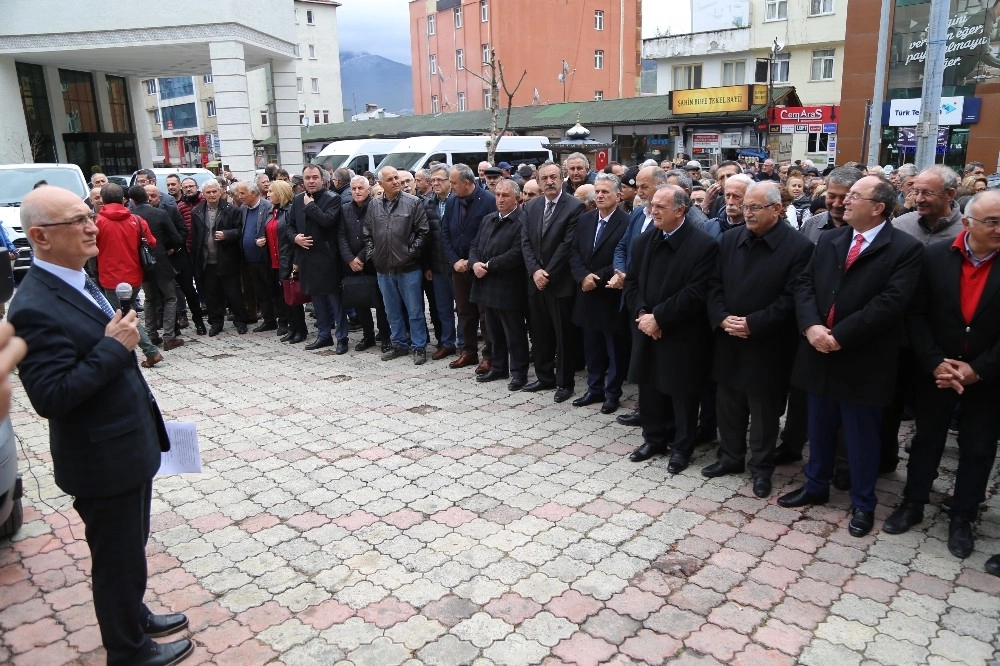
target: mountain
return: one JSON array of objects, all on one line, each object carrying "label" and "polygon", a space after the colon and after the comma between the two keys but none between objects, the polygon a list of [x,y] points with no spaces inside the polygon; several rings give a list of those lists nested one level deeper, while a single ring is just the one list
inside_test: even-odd
[{"label": "mountain", "polygon": [[341,53],[341,69],[343,104],[345,108],[352,109],[354,113],[364,112],[366,103],[374,103],[389,112],[404,115],[413,115],[413,90],[411,66],[369,53],[345,51]]}]

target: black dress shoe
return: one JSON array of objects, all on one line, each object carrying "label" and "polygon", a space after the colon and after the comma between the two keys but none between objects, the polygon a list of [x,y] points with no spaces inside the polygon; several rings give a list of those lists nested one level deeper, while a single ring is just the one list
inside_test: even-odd
[{"label": "black dress shoe", "polygon": [[849,522],[848,530],[850,535],[856,537],[862,537],[868,534],[872,529],[874,525],[874,512],[856,507],[851,507],[852,516]]},{"label": "black dress shoe", "polygon": [[146,649],[140,652],[131,663],[137,666],[172,666],[179,663],[188,657],[194,650],[194,645],[190,639],[183,639],[178,641],[167,643],[153,643]]},{"label": "black dress shoe", "polygon": [[196,323],[195,328],[197,335],[206,335],[207,331],[204,323]]},{"label": "black dress shoe", "polygon": [[573,389],[566,387],[558,387],[554,395],[553,399],[555,403],[561,403],[565,401],[570,398],[573,394]]},{"label": "black dress shoe", "polygon": [[188,626],[188,618],[183,614],[169,614],[157,615],[153,614],[148,617],[143,628],[144,632],[147,636],[155,638],[169,635],[182,630]]},{"label": "black dress shoe", "polygon": [[606,398],[600,410],[601,414],[611,414],[617,411],[620,405],[619,399],[614,397]]},{"label": "black dress shoe", "polygon": [[642,443],[629,457],[630,461],[635,462],[641,462],[647,460],[659,452],[651,443]]},{"label": "black dress shoe", "polygon": [[901,534],[906,532],[912,527],[922,522],[924,517],[923,512],[924,506],[922,503],[910,502],[904,500],[885,521],[882,531],[888,534]]},{"label": "black dress shoe", "polygon": [[536,380],[525,385],[522,390],[526,392],[537,392],[545,390],[550,390],[556,388],[555,383],[545,382],[540,380]]},{"label": "black dress shoe", "polygon": [[507,379],[509,376],[509,372],[497,370],[491,368],[491,370],[481,375],[475,376],[476,381],[483,383]]},{"label": "black dress shoe", "polygon": [[616,422],[623,425],[630,426],[640,426],[641,424],[639,413],[638,411],[633,411],[632,413],[620,415],[616,417]]},{"label": "black dress shoe", "polygon": [[300,344],[306,340],[306,335],[302,333],[296,332],[288,341],[289,344]]},{"label": "black dress shoe", "polygon": [[800,451],[793,451],[790,447],[782,446],[778,446],[775,451],[774,458],[774,466],[783,465],[792,463],[802,461],[803,457]]},{"label": "black dress shoe", "polygon": [[281,337],[285,336],[289,333],[289,329],[287,324],[278,323],[276,331],[276,336]]},{"label": "black dress shoe", "polygon": [[277,330],[278,327],[276,322],[269,322],[265,321],[265,322],[251,330],[256,333]]},{"label": "black dress shoe", "polygon": [[336,355],[342,355],[348,353],[348,339],[344,338],[337,341],[336,350]]},{"label": "black dress shoe", "polygon": [[973,552],[974,546],[974,540],[971,522],[962,517],[956,516],[952,516],[950,521],[949,528],[948,549],[951,554],[958,558],[963,559],[968,557]]},{"label": "black dress shoe", "polygon": [[744,473],[745,469],[745,465],[729,465],[720,460],[705,467],[701,470],[701,474],[708,478],[714,478],[732,474]]},{"label": "black dress shoe", "polygon": [[248,328],[246,324],[235,324],[238,334],[243,335],[244,335],[248,333]]},{"label": "black dress shoe", "polygon": [[793,508],[811,505],[818,505],[825,504],[829,499],[828,494],[814,494],[807,491],[804,486],[796,490],[783,495],[777,499],[777,505],[787,508]]},{"label": "black dress shoe", "polygon": [[770,478],[760,477],[754,478],[753,488],[753,492],[756,497],[761,498],[769,497],[772,491],[772,484]]},{"label": "black dress shoe", "polygon": [[367,349],[375,346],[376,342],[374,338],[365,337],[355,346],[355,351],[360,352],[367,350]]},{"label": "black dress shoe", "polygon": [[294,330],[288,330],[284,335],[284,336],[279,338],[279,342],[289,342],[296,334]]},{"label": "black dress shoe", "polygon": [[523,389],[526,383],[526,379],[512,379],[508,385],[508,391],[519,391]]},{"label": "black dress shoe", "polygon": [[992,556],[986,560],[984,567],[986,572],[995,576],[1000,576],[1000,554]]},{"label": "black dress shoe", "polygon": [[314,341],[306,345],[305,349],[310,351],[327,347],[330,347],[334,345],[332,338],[316,338]]},{"label": "black dress shoe", "polygon": [[670,474],[678,474],[688,467],[689,461],[687,456],[679,452],[675,452],[671,456],[668,463],[667,470]]},{"label": "black dress shoe", "polygon": [[839,490],[845,491],[849,491],[852,485],[849,469],[835,469],[831,484]]},{"label": "black dress shoe", "polygon": [[213,337],[217,335],[222,332],[223,328],[221,325],[212,325],[208,333],[209,337]]},{"label": "black dress shoe", "polygon": [[605,397],[603,393],[599,393],[588,389],[582,396],[572,401],[572,405],[575,407],[587,406],[593,404],[604,401]]}]

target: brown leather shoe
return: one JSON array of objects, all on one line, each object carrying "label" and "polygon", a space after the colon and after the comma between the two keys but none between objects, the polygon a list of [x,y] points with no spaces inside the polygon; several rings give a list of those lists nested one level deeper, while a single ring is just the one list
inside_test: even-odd
[{"label": "brown leather shoe", "polygon": [[143,368],[151,368],[163,360],[162,354],[158,353],[152,356],[147,358],[140,363]]},{"label": "brown leather shoe", "polygon": [[480,375],[484,374],[492,369],[492,359],[484,357],[477,367],[475,371],[475,375]]},{"label": "brown leather shoe", "polygon": [[184,343],[184,339],[177,337],[173,337],[175,338],[167,339],[164,343],[163,348],[166,352],[176,348],[182,346]]},{"label": "brown leather shoe", "polygon": [[449,364],[449,368],[456,369],[477,364],[479,360],[477,354],[466,352],[468,351],[462,351],[457,358]]},{"label": "brown leather shoe", "polygon": [[441,347],[435,351],[431,358],[436,361],[441,360],[447,357],[456,353],[456,350],[453,348]]}]

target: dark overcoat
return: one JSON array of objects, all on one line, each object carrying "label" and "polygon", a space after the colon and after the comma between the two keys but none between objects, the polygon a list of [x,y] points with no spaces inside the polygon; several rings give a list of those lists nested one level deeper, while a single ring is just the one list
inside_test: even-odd
[{"label": "dark overcoat", "polygon": [[470,267],[478,262],[489,262],[488,273],[484,278],[474,277],[471,293],[471,301],[484,307],[522,311],[526,309],[527,285],[528,278],[525,272],[521,243],[525,215],[521,208],[517,208],[501,222],[498,212],[488,214],[481,221],[478,234],[472,243],[469,253]]},{"label": "dark overcoat", "polygon": [[[613,267],[615,248],[629,227],[629,216],[620,208],[615,208],[595,244],[595,236],[600,216],[597,210],[585,212],[579,217],[570,256],[570,271],[576,286],[573,323],[584,328],[611,332],[621,320],[620,304],[621,290],[606,288],[607,282],[615,275]],[[599,277],[596,289],[585,292],[580,287],[583,278],[592,273]]]}]

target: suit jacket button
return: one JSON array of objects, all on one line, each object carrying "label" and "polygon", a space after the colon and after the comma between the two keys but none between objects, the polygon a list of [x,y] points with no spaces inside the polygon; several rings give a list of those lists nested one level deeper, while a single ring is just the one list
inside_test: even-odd
[{"label": "suit jacket button", "polygon": [[971,331],[971,327],[966,327],[965,331],[966,333],[970,333]]}]

